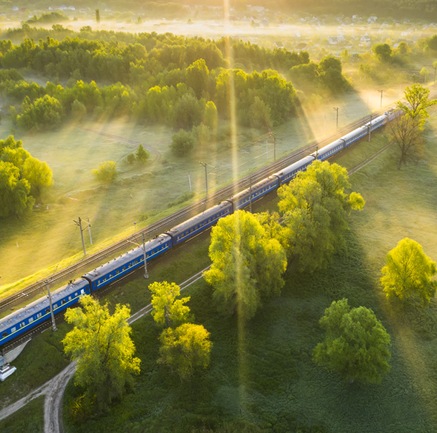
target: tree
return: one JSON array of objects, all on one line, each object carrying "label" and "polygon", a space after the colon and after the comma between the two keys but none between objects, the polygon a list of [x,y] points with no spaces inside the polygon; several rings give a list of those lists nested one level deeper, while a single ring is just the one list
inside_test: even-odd
[{"label": "tree", "polygon": [[279,293],[284,283],[282,276],[287,266],[285,251],[277,240],[269,237],[261,224],[253,214],[240,210],[233,214],[220,219],[216,226],[212,228],[209,253],[212,263],[211,268],[204,273],[205,280],[214,287],[213,298],[219,310],[228,314],[236,312],[243,321],[252,318],[261,304],[262,300],[274,294]]},{"label": "tree", "polygon": [[404,115],[413,119],[418,119],[419,127],[423,128],[425,124],[426,120],[429,116],[427,109],[431,106],[436,104],[437,100],[429,100],[430,90],[417,83],[405,88],[404,94],[405,102],[399,101],[396,106],[402,111]]},{"label": "tree", "polygon": [[22,140],[17,140],[11,135],[4,140],[0,140],[0,217],[7,217],[11,215],[20,216],[31,210],[36,199],[40,198],[42,189],[53,184],[52,172],[48,165],[31,156],[29,152],[23,148]]},{"label": "tree", "polygon": [[186,130],[190,130],[194,126],[198,125],[202,121],[204,107],[203,107],[201,102],[194,96],[190,93],[185,93],[175,104],[173,110],[173,124],[175,128],[181,128]]},{"label": "tree", "polygon": [[361,210],[364,206],[364,198],[357,192],[346,193],[350,186],[347,170],[339,165],[326,162],[314,161],[305,172],[301,172],[287,185],[281,186],[278,190],[279,201],[278,206],[285,224],[289,228],[290,242],[289,254],[296,260],[299,271],[313,272],[324,268],[329,264],[333,254],[344,245],[344,238],[348,228],[347,218],[352,210]]},{"label": "tree", "polygon": [[415,160],[421,152],[423,143],[423,131],[425,126],[426,120],[429,116],[428,107],[436,104],[437,100],[429,100],[430,90],[419,84],[414,84],[406,88],[404,92],[405,102],[399,101],[396,106],[401,110],[401,116],[390,124],[390,128],[393,142],[397,144],[401,152],[399,163],[399,167],[411,160]]},{"label": "tree", "polygon": [[195,61],[190,65],[186,69],[186,79],[187,85],[193,89],[195,93],[197,98],[201,98],[203,96],[208,94],[208,90],[209,70],[204,59],[200,58]]},{"label": "tree", "polygon": [[168,327],[172,326],[173,327],[190,320],[190,311],[189,307],[185,305],[190,299],[190,297],[186,297],[181,299],[177,299],[180,295],[180,288],[177,284],[164,281],[162,282],[155,282],[149,285],[149,289],[152,293],[152,297],[151,302],[153,307],[152,316],[157,324]]},{"label": "tree", "polygon": [[389,361],[391,357],[390,348],[391,339],[383,325],[376,317],[372,310],[364,307],[350,308],[347,298],[334,302],[327,308],[319,323],[326,333],[325,340],[317,345],[313,352],[313,359],[319,365],[341,374],[350,382],[358,381],[365,383],[380,383],[383,377],[390,369]]},{"label": "tree", "polygon": [[160,354],[159,363],[164,364],[172,368],[179,376],[183,380],[187,380],[197,369],[206,369],[209,364],[212,345],[209,332],[201,325],[185,323],[175,329],[169,328],[165,329],[160,337],[161,345],[159,352]]},{"label": "tree", "polygon": [[383,62],[387,63],[391,61],[392,51],[391,46],[386,43],[381,43],[376,45],[372,48],[377,58],[382,62]]},{"label": "tree", "polygon": [[405,115],[401,115],[390,122],[389,126],[392,142],[400,149],[400,157],[398,163],[398,169],[410,161],[416,162],[419,159],[423,152],[424,144],[423,135],[423,131],[417,119]]},{"label": "tree", "polygon": [[144,148],[142,144],[140,144],[135,155],[136,161],[143,163],[147,162],[150,156],[149,152],[147,152]]},{"label": "tree", "polygon": [[47,163],[40,161],[36,158],[29,156],[24,162],[22,169],[22,176],[30,182],[31,188],[31,193],[34,198],[38,199],[41,195],[42,189],[49,187],[53,184],[53,177],[52,172]]},{"label": "tree", "polygon": [[17,116],[17,121],[18,125],[27,129],[53,129],[60,125],[63,117],[63,108],[59,100],[49,95],[45,95],[40,98],[38,98],[33,102],[25,100],[22,106],[22,113]]},{"label": "tree", "polygon": [[101,163],[97,169],[93,169],[92,172],[97,179],[98,180],[104,183],[111,183],[115,180],[117,176],[116,163],[115,161],[106,161],[102,163]]},{"label": "tree", "polygon": [[130,309],[123,305],[116,305],[114,313],[111,315],[107,304],[101,306],[97,300],[88,295],[83,295],[79,301],[81,308],[67,309],[65,316],[66,321],[75,327],[63,339],[65,353],[78,363],[75,375],[75,385],[85,389],[85,397],[89,404],[95,402],[98,411],[105,410],[111,402],[122,396],[127,385],[131,384],[133,374],[140,373],[140,358],[134,357],[135,347],[130,335],[131,329],[127,321],[130,315]]},{"label": "tree", "polygon": [[192,133],[181,129],[177,133],[173,135],[172,140],[171,149],[173,153],[177,156],[182,157],[180,156],[185,156],[191,152],[194,146],[194,138]]},{"label": "tree", "polygon": [[437,282],[432,280],[437,272],[436,263],[429,258],[424,252],[422,246],[417,242],[409,238],[405,238],[398,242],[397,246],[388,252],[386,263],[382,270],[381,284],[388,299],[396,298],[404,303],[409,303],[418,304],[424,306],[428,305],[435,294],[437,286]]},{"label": "tree", "polygon": [[0,160],[0,218],[5,218],[12,215],[19,217],[31,211],[34,204],[34,199],[30,194],[30,183],[25,179],[21,179],[19,169],[10,162],[5,162]]}]

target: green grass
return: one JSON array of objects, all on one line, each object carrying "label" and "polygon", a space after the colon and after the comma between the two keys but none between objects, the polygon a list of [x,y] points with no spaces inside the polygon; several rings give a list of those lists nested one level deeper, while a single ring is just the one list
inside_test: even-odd
[{"label": "green grass", "polygon": [[[80,426],[69,424],[68,432],[101,431],[116,432],[122,430],[149,432],[226,431],[241,431],[243,423],[249,431],[282,432],[306,431],[319,432],[433,432],[437,430],[436,401],[437,377],[433,363],[437,349],[436,304],[426,313],[400,315],[387,304],[379,289],[378,280],[385,254],[405,233],[420,240],[429,255],[437,257],[435,224],[429,225],[435,215],[433,200],[437,193],[435,181],[435,157],[430,146],[425,161],[398,171],[396,163],[396,148],[391,148],[380,158],[352,178],[354,189],[360,191],[367,199],[366,210],[352,218],[352,230],[348,238],[347,251],[337,258],[329,269],[316,275],[297,275],[288,271],[287,285],[282,296],[269,302],[250,324],[241,328],[235,320],[219,318],[212,307],[210,289],[201,283],[195,288],[190,305],[198,320],[210,330],[214,344],[210,369],[187,384],[182,384],[164,368],[156,365],[158,332],[149,317],[134,326],[134,334],[142,364],[142,372],[132,393],[114,407],[109,415]],[[312,349],[323,338],[317,322],[332,300],[348,297],[352,306],[363,305],[372,308],[392,335],[392,369],[380,385],[365,386],[346,383],[336,374],[325,372],[311,362]],[[341,156],[338,161],[350,166],[383,142],[382,137]],[[74,392],[71,388],[65,414]],[[421,238],[425,228],[428,236]],[[419,219],[424,225],[415,225]]]},{"label": "green grass", "polygon": [[44,397],[38,397],[30,402],[23,408],[8,418],[0,422],[0,431],[3,433],[19,433],[23,432],[30,433],[44,433],[44,420],[43,416],[44,410]]},{"label": "green grass", "polygon": [[[403,237],[408,235],[422,244],[426,253],[435,259],[437,255],[434,200],[437,195],[437,158],[432,150],[432,130],[425,158],[418,164],[397,170],[397,149],[393,147],[351,178],[353,189],[362,193],[367,202],[364,211],[353,216],[346,251],[337,256],[329,269],[316,275],[297,275],[288,270],[286,287],[281,297],[271,300],[247,326],[242,327],[233,319],[223,319],[212,309],[210,289],[200,282],[188,291],[192,298],[190,305],[198,323],[203,323],[212,334],[213,348],[210,370],[198,375],[189,383],[182,383],[165,368],[156,364],[158,349],[158,332],[149,316],[133,325],[133,334],[142,370],[131,393],[113,407],[109,415],[77,425],[72,422],[68,411],[76,392],[70,384],[67,392],[64,411],[68,432],[199,432],[333,432],[430,433],[437,430],[437,378],[434,362],[437,352],[437,308],[434,302],[427,312],[401,314],[387,304],[377,284],[386,253]],[[321,370],[311,362],[311,351],[323,336],[317,322],[332,301],[346,296],[352,306],[362,305],[372,308],[392,336],[392,369],[380,385],[364,386],[346,383],[338,375]],[[147,285],[154,280],[181,281],[207,264],[208,235],[204,235],[151,266],[151,281],[136,276],[124,281],[122,289],[110,293],[107,297],[112,303],[130,303],[133,311],[149,301]],[[10,396],[12,401],[41,384],[65,366],[59,342],[67,328],[63,325],[57,334],[47,332],[35,339],[15,363],[18,371],[0,386],[2,396]],[[384,136],[378,135],[369,143],[365,142],[339,156],[336,161],[350,168],[385,144]],[[275,202],[274,197],[260,207]]]},{"label": "green grass", "polygon": [[[0,138],[13,133],[34,156],[48,163],[54,172],[54,187],[44,197],[44,203],[28,218],[7,220],[0,224],[0,263],[8,264],[0,267],[0,297],[5,297],[35,281],[44,279],[63,267],[81,260],[82,250],[79,228],[72,222],[80,217],[85,221],[90,218],[93,246],[89,241],[88,232],[84,233],[87,252],[91,254],[116,241],[130,236],[137,230],[173,212],[190,201],[203,198],[205,187],[204,170],[199,161],[208,162],[208,183],[210,192],[229,183],[234,176],[243,176],[273,161],[273,145],[261,131],[239,130],[234,152],[227,137],[219,143],[209,143],[205,148],[197,149],[190,159],[173,157],[169,149],[172,131],[162,127],[147,127],[120,120],[109,124],[89,123],[67,125],[62,130],[35,134],[13,131],[7,121],[0,122]],[[275,131],[277,159],[314,140],[335,133],[335,113],[328,112],[318,104],[305,112],[301,119],[292,119]],[[345,125],[374,109],[379,101],[377,91],[372,99],[366,94],[352,94],[334,102],[340,109],[339,126]],[[120,174],[115,184],[110,186],[101,185],[92,177],[92,170],[105,160],[115,160]],[[143,166],[129,166],[124,162],[127,155],[135,150],[141,143],[151,154],[150,162]],[[387,102],[400,96],[394,90],[392,95],[387,91]]]}]

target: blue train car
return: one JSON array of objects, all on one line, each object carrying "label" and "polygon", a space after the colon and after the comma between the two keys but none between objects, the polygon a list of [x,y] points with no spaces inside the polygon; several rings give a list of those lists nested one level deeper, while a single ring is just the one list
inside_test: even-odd
[{"label": "blue train car", "polygon": [[212,226],[221,218],[232,213],[233,209],[231,202],[223,201],[223,202],[184,222],[176,226],[167,232],[167,233],[172,239],[173,244],[176,245],[185,241]]},{"label": "blue train car", "polygon": [[323,161],[327,159],[344,149],[346,145],[345,143],[346,143],[345,139],[343,137],[331,143],[317,151],[312,154],[317,160]]},{"label": "blue train car", "polygon": [[[106,286],[130,273],[134,270],[144,265],[144,251],[142,245],[116,258],[83,275],[83,277],[90,282],[92,291],[94,291]],[[162,234],[157,237],[145,243],[146,255],[148,261],[164,253],[172,247],[172,238],[166,234]]]},{"label": "blue train car", "polygon": [[248,206],[252,201],[252,203],[272,191],[278,188],[279,184],[279,180],[277,176],[273,175],[256,183],[250,187],[233,196],[230,200],[232,201],[234,210],[238,210]]},{"label": "blue train car", "polygon": [[[7,316],[0,321],[0,346],[16,338],[20,335],[30,330],[39,324],[50,319],[50,303],[48,297],[44,297]],[[69,307],[74,306],[82,295],[90,293],[90,286],[87,280],[81,278],[51,293],[53,310],[54,314],[60,313]]]},{"label": "blue train car", "polygon": [[275,173],[279,180],[279,185],[287,183],[295,177],[298,172],[306,169],[314,160],[314,156],[309,155],[296,162],[285,168],[279,172]]}]

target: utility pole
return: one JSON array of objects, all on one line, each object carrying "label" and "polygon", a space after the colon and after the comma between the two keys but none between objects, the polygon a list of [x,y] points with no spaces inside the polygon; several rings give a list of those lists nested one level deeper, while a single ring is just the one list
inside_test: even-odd
[{"label": "utility pole", "polygon": [[383,98],[383,94],[384,90],[379,90],[380,94],[381,94],[380,97],[380,108],[382,108]]},{"label": "utility pole", "polygon": [[46,282],[45,282],[48,295],[50,310],[52,324],[52,328],[54,332],[57,330],[56,324],[55,322],[55,318],[53,310],[52,300],[51,293],[49,287],[49,282],[47,279]]},{"label": "utility pole", "polygon": [[88,232],[90,241],[90,245],[92,245],[93,244],[91,232],[91,225],[89,219],[90,218],[87,218],[88,226]]},{"label": "utility pole", "polygon": [[339,107],[333,107],[333,108],[336,112],[336,128],[338,131],[338,127],[339,111]]},{"label": "utility pole", "polygon": [[274,161],[276,161],[276,137],[272,130],[270,128],[269,130],[269,135],[272,140],[273,144],[274,156]]},{"label": "utility pole", "polygon": [[208,164],[204,162],[200,162],[200,164],[204,167],[205,173],[205,185],[206,197],[208,194],[208,181],[207,166]]},{"label": "utility pole", "polygon": [[74,220],[73,220],[75,224],[79,227],[80,231],[82,244],[84,256],[86,256],[86,251],[84,239],[83,232],[84,229],[82,227],[82,221],[80,217],[78,217],[78,221]]}]

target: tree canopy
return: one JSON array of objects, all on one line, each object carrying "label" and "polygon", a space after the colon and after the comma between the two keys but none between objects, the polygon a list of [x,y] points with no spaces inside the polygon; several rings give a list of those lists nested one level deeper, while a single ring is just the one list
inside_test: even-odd
[{"label": "tree canopy", "polygon": [[335,252],[344,245],[344,237],[348,227],[347,217],[352,210],[361,210],[364,206],[364,198],[357,192],[346,193],[350,186],[347,170],[337,164],[331,164],[326,161],[314,161],[306,171],[298,173],[296,177],[287,185],[281,186],[278,190],[279,201],[278,205],[285,224],[289,230],[290,241],[289,254],[297,261],[298,267],[301,271],[312,272],[327,266]]},{"label": "tree canopy", "polygon": [[16,140],[12,135],[0,141],[0,218],[12,216],[21,216],[31,211],[36,200],[40,199],[42,190],[52,185],[53,181],[52,176],[52,172],[47,163],[41,161],[31,155],[28,151],[24,149],[21,140]]},{"label": "tree canopy", "polygon": [[425,254],[421,245],[417,242],[408,238],[404,238],[387,254],[386,263],[382,270],[381,284],[388,299],[396,298],[404,303],[418,304],[424,306],[428,305],[435,294],[437,286],[437,282],[433,279],[437,272],[436,263]]},{"label": "tree canopy", "polygon": [[256,217],[250,213],[240,210],[233,214],[220,219],[216,226],[212,228],[209,253],[212,263],[211,268],[204,273],[205,280],[214,287],[213,297],[218,309],[223,312],[229,314],[237,313],[241,319],[248,320],[253,317],[264,299],[273,294],[278,294],[283,286],[284,282],[282,276],[286,269],[287,264],[285,252],[278,240],[271,238]]},{"label": "tree canopy", "polygon": [[190,297],[185,297],[180,299],[176,299],[180,296],[180,288],[177,284],[165,281],[161,282],[155,282],[149,285],[148,287],[152,294],[151,302],[153,307],[152,316],[157,324],[168,327],[174,327],[189,320],[190,318],[190,311],[189,307],[185,305],[190,299]]},{"label": "tree canopy", "polygon": [[65,315],[66,321],[75,327],[68,333],[63,340],[65,354],[70,355],[71,359],[77,361],[77,369],[75,375],[75,384],[84,389],[87,403],[92,406],[94,401],[98,410],[105,410],[111,402],[120,397],[124,393],[126,386],[131,383],[132,375],[140,372],[140,358],[134,357],[135,347],[130,335],[131,329],[127,321],[130,316],[130,309],[124,305],[117,305],[113,314],[110,314],[108,304],[100,305],[98,301],[89,295],[85,295],[80,298],[80,308],[68,309]]},{"label": "tree canopy", "polygon": [[176,372],[182,380],[186,380],[194,374],[195,370],[207,368],[209,364],[212,345],[209,332],[201,325],[189,323],[185,323],[174,329],[168,328],[164,330],[160,337],[161,345],[159,352],[160,356],[158,362],[168,366]]},{"label": "tree canopy", "polygon": [[319,365],[343,375],[345,379],[351,382],[357,381],[365,383],[379,383],[390,368],[389,361],[391,357],[390,347],[391,341],[390,336],[382,324],[376,317],[372,310],[364,307],[350,308],[347,298],[334,302],[327,308],[319,323],[325,331],[325,340],[317,345],[313,352],[313,359]]}]

